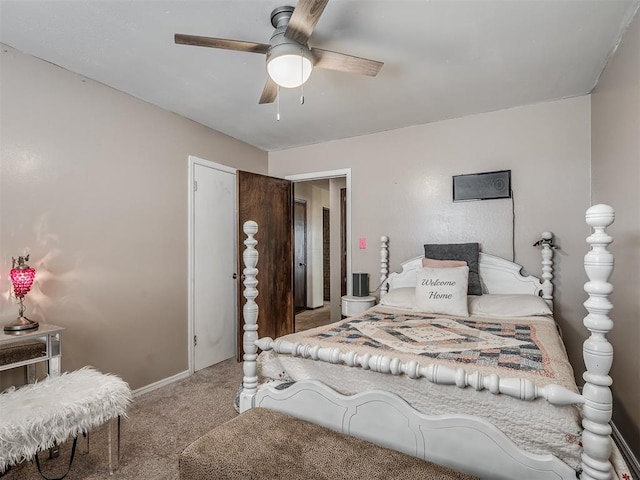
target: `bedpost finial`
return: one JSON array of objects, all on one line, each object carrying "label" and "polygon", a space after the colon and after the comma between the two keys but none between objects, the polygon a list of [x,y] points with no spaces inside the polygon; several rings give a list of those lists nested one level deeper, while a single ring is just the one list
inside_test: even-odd
[{"label": "bedpost finial", "polygon": [[544,251],[545,248],[557,249],[553,242],[553,233],[548,231],[540,233],[540,239],[536,241],[533,245],[535,247],[542,247]]},{"label": "bedpost finial", "polygon": [[243,232],[248,235],[255,235],[258,231],[258,224],[254,221],[250,220],[243,223]]},{"label": "bedpost finial", "polygon": [[587,211],[585,216],[587,224],[594,228],[606,228],[614,222],[615,218],[614,210],[611,206],[604,204],[598,204],[590,207]]}]

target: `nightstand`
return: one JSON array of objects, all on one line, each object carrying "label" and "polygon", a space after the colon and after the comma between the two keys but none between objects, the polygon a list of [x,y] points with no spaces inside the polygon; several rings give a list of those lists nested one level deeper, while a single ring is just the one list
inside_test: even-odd
[{"label": "nightstand", "polygon": [[372,307],[376,304],[376,297],[372,296],[368,296],[362,297],[347,295],[342,297],[342,303],[341,308],[343,317],[347,317],[352,316],[363,312]]}]

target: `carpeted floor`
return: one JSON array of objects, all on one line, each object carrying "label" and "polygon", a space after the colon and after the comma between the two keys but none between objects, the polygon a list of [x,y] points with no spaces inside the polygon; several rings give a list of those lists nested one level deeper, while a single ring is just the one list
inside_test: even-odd
[{"label": "carpeted floor", "polygon": [[[186,448],[180,460],[180,472],[183,480],[199,480],[213,478],[220,480],[265,480],[269,479],[326,480],[473,480],[468,476],[448,468],[426,463],[420,459],[378,446],[362,440],[269,409],[257,408],[248,411],[210,432]],[[240,438],[244,439],[240,447],[236,440]]]},{"label": "carpeted floor", "polygon": [[[122,421],[122,443],[120,468],[115,476],[109,476],[107,430],[104,426],[92,431],[90,438],[90,450],[88,454],[77,453],[67,480],[97,480],[101,479],[136,480],[179,480],[179,454],[190,444],[217,426],[237,416],[232,404],[242,377],[242,365],[232,358],[211,367],[204,369],[185,379],[137,397],[129,410],[128,419]],[[66,472],[71,448],[70,441],[61,446],[61,452],[58,458],[49,460],[45,451],[41,456],[41,464],[46,477],[58,478]],[[34,462],[24,462],[1,476],[2,480],[35,480],[40,478]],[[430,467],[425,461],[424,479],[470,479],[465,474],[441,475],[442,469]],[[81,438],[78,443],[78,452],[86,452],[86,444]],[[288,476],[292,480],[303,480]]]},{"label": "carpeted floor", "polygon": [[331,314],[329,305],[323,305],[325,306],[315,309],[311,309],[300,312],[295,315],[295,331],[298,332],[314,328],[318,326],[325,325],[331,322]]}]

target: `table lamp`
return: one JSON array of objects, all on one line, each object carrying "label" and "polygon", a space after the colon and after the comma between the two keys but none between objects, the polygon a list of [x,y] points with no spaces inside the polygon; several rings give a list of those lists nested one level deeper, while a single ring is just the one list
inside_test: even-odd
[{"label": "table lamp", "polygon": [[31,320],[24,316],[25,307],[23,301],[24,297],[30,290],[34,280],[35,274],[35,270],[24,262],[29,261],[29,255],[23,256],[19,256],[17,260],[12,257],[12,268],[10,274],[11,280],[13,285],[14,293],[19,302],[19,315],[17,319],[4,326],[4,331],[9,332],[18,333],[22,331],[38,328],[39,323]]}]

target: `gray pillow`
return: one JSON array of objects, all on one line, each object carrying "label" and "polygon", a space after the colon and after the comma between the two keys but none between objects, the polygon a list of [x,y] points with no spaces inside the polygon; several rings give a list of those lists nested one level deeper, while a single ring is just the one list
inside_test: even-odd
[{"label": "gray pillow", "polygon": [[461,260],[466,261],[469,268],[468,291],[468,295],[482,295],[482,288],[479,276],[479,243],[464,243],[462,244],[424,244],[425,257],[440,260]]}]

